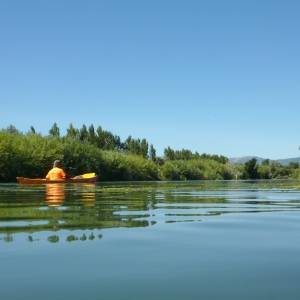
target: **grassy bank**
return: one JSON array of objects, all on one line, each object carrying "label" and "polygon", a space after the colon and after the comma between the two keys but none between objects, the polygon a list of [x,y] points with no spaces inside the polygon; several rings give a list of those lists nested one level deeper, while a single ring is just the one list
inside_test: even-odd
[{"label": "grassy bank", "polygon": [[158,157],[152,144],[149,148],[149,143],[144,139],[134,139],[130,136],[123,143],[119,137],[99,128],[95,131],[93,127],[77,129],[70,126],[65,136],[60,136],[58,127],[54,125],[47,136],[36,134],[34,128],[27,133],[21,133],[13,127],[0,131],[0,181],[15,181],[16,176],[33,177],[44,177],[55,159],[60,159],[63,163],[64,168],[70,176],[88,172],[95,172],[100,175],[101,180],[170,180],[229,179],[262,179],[299,177],[299,167],[294,165],[286,167],[267,161],[260,165],[254,160],[244,164],[236,165],[230,164],[227,158],[222,156],[193,153],[188,150],[175,151],[168,147],[165,151],[164,157]]}]

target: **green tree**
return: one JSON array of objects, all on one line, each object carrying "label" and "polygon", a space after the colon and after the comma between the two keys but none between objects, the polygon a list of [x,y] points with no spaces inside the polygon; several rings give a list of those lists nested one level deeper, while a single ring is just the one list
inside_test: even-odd
[{"label": "green tree", "polygon": [[35,128],[32,126],[30,126],[30,130],[29,133],[32,134],[36,134]]},{"label": "green tree", "polygon": [[265,164],[261,164],[263,165],[258,166],[258,170],[259,178],[264,179],[270,179],[272,178],[272,174],[270,165]]},{"label": "green tree", "polygon": [[244,178],[247,179],[259,179],[258,167],[257,163],[257,159],[254,158],[245,163],[244,170]]},{"label": "green tree", "polygon": [[168,146],[164,151],[164,156],[165,160],[175,160],[175,152],[172,148]]},{"label": "green tree", "polygon": [[79,138],[79,130],[75,128],[72,124],[72,122],[69,126],[69,129],[68,127],[66,137],[68,138],[75,139]]},{"label": "green tree", "polygon": [[299,168],[299,163],[297,162],[290,162],[288,167],[292,169],[296,169]]},{"label": "green tree", "polygon": [[135,139],[130,136],[125,140],[124,147],[125,151],[126,151],[129,153],[139,155],[145,157],[143,158],[147,158],[148,157],[149,145],[146,139],[141,139],[143,140],[137,139]]},{"label": "green tree", "polygon": [[88,132],[87,128],[85,124],[84,123],[79,131],[79,138],[81,141],[85,141],[88,140],[89,133]]},{"label": "green tree", "polygon": [[91,124],[88,129],[88,141],[92,144],[96,144],[96,135],[95,130],[93,124]]},{"label": "green tree", "polygon": [[149,157],[152,161],[156,162],[157,158],[156,155],[156,151],[153,145],[151,143],[149,153]]},{"label": "green tree", "polygon": [[148,143],[146,139],[142,139],[140,143],[140,154],[145,158],[149,157],[148,156],[148,151],[149,147]]},{"label": "green tree", "polygon": [[264,161],[263,159],[262,165],[265,166],[269,166],[270,164],[270,160],[269,159],[265,159]]},{"label": "green tree", "polygon": [[122,145],[120,137],[116,135],[114,135],[110,132],[102,129],[101,126],[98,126],[96,130],[96,144],[98,147],[99,148],[105,150],[120,150],[122,149]]},{"label": "green tree", "polygon": [[60,130],[56,122],[55,122],[49,131],[50,136],[56,137],[60,137]]},{"label": "green tree", "polygon": [[2,131],[12,134],[20,134],[21,132],[13,125],[9,125],[6,129],[2,130]]}]

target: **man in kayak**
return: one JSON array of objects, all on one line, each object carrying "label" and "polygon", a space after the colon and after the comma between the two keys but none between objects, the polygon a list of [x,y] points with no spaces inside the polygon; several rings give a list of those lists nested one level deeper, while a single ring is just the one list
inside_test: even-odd
[{"label": "man in kayak", "polygon": [[55,160],[53,166],[53,167],[48,173],[46,177],[47,180],[62,180],[66,179],[66,175],[64,171],[61,167],[61,162],[59,160]]}]

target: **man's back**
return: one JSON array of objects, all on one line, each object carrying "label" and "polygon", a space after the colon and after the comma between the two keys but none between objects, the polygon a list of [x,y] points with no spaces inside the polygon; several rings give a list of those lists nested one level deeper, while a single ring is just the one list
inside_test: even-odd
[{"label": "man's back", "polygon": [[63,170],[63,169],[56,167],[55,167],[51,169],[48,173],[46,177],[47,180],[62,180],[66,178],[66,175],[64,171]]}]

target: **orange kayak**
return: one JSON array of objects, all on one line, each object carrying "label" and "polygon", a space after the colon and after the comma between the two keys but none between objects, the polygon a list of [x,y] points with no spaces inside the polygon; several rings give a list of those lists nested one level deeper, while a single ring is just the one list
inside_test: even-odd
[{"label": "orange kayak", "polygon": [[98,177],[96,174],[95,176],[87,178],[80,178],[80,176],[76,176],[75,178],[71,178],[64,180],[48,180],[41,178],[34,178],[36,179],[30,178],[18,177],[16,178],[18,183],[21,184],[42,184],[61,183],[93,183],[97,181]]}]

